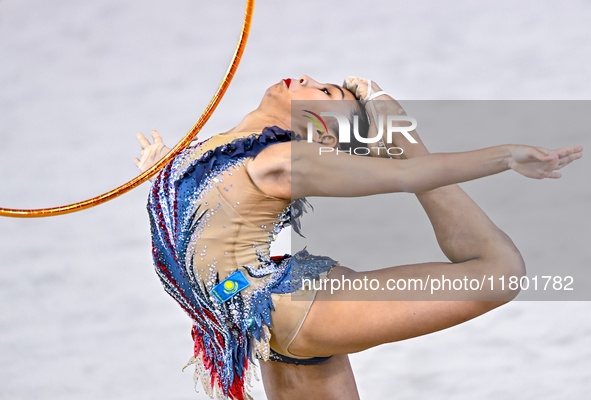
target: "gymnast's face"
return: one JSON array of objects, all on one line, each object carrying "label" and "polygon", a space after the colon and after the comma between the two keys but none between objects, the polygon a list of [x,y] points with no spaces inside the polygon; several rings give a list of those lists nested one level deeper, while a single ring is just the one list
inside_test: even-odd
[{"label": "gymnast's face", "polygon": [[[286,123],[296,132],[306,132],[307,123],[309,119],[302,117],[292,121],[292,100],[319,100],[323,103],[309,102],[306,108],[318,114],[322,112],[337,112],[346,115],[350,115],[353,107],[358,107],[355,97],[351,92],[339,85],[320,83],[303,74],[299,79],[285,79],[267,89],[259,109]],[[334,129],[329,128],[328,137],[314,137],[313,140],[334,147],[337,143],[337,135]],[[322,110],[316,110],[312,108],[322,106]],[[294,112],[293,115],[303,114],[303,112]]]}]

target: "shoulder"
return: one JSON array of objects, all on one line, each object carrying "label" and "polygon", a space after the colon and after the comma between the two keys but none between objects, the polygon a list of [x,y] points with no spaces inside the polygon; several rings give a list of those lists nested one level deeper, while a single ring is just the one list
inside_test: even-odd
[{"label": "shoulder", "polygon": [[267,173],[272,172],[274,173],[285,170],[289,171],[291,163],[291,142],[285,142],[283,143],[277,143],[269,146],[264,149],[249,162],[248,170],[251,175],[254,173]]}]

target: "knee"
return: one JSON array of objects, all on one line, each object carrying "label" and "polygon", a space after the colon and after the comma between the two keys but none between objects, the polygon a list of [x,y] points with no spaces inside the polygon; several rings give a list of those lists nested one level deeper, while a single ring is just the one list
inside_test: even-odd
[{"label": "knee", "polygon": [[489,264],[495,274],[503,274],[507,276],[514,276],[519,279],[526,275],[525,262],[520,252],[510,237],[503,232],[504,240],[495,242],[491,247],[488,257],[491,262]]},{"label": "knee", "polygon": [[495,283],[494,292],[494,296],[498,301],[497,307],[513,300],[520,293],[521,287],[520,283],[527,273],[525,263],[521,254],[517,248],[512,244],[499,249],[496,257],[488,263],[489,267],[489,274],[492,278],[491,280]]}]

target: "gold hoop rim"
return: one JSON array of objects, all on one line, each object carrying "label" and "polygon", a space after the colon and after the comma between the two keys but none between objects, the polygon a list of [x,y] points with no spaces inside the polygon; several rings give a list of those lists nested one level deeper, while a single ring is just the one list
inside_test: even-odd
[{"label": "gold hoop rim", "polygon": [[99,205],[122,195],[135,188],[143,183],[158,172],[186,147],[188,146],[209,119],[223,97],[233,78],[242,56],[249,35],[254,7],[254,0],[247,0],[245,14],[241,33],[236,50],[226,74],[209,104],[199,119],[192,128],[185,136],[168,154],[149,169],[128,182],[108,192],[84,201],[62,206],[37,209],[10,209],[0,207],[0,216],[20,218],[36,218],[54,216],[76,212]]}]

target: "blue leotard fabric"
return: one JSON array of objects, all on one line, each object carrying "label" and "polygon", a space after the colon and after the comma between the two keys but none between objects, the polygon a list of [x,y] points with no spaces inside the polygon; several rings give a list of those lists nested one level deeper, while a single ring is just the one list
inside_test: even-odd
[{"label": "blue leotard fabric", "polygon": [[[148,204],[152,235],[152,250],[155,269],[165,289],[193,320],[194,354],[188,365],[195,364],[195,380],[200,379],[208,395],[241,400],[250,398],[244,389],[250,378],[253,357],[289,362],[288,358],[274,357],[269,348],[271,313],[274,308],[271,294],[287,294],[300,290],[303,278],[317,279],[338,263],[328,257],[314,256],[303,250],[291,256],[269,257],[269,246],[281,229],[291,223],[291,216],[303,212],[303,199],[292,202],[265,195],[255,187],[246,172],[246,163],[270,145],[291,141],[291,132],[275,127],[268,127],[261,132],[238,138],[215,147],[206,141],[185,150],[159,173],[151,188]],[[241,270],[251,285],[223,303],[212,295],[212,289],[232,273]],[[327,358],[317,358],[317,363]]]}]

